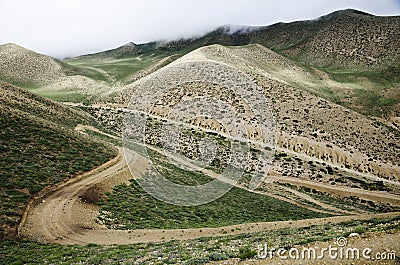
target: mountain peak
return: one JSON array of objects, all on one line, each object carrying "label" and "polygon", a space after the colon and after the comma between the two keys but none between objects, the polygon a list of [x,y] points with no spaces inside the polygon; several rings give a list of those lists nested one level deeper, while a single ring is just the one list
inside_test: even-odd
[{"label": "mountain peak", "polygon": [[339,17],[350,16],[367,16],[369,17],[374,16],[370,14],[359,10],[353,9],[345,9],[343,10],[339,10],[331,13],[324,16],[320,17],[320,19],[330,19]]},{"label": "mountain peak", "polygon": [[23,50],[29,50],[25,48],[18,45],[14,43],[7,43],[5,44],[0,45],[0,49],[12,49],[16,50],[14,49]]},{"label": "mountain peak", "polygon": [[44,83],[60,75],[62,71],[62,67],[56,60],[49,56],[41,54],[12,43],[8,43],[0,46],[0,76],[9,83],[40,84]]},{"label": "mountain peak", "polygon": [[129,42],[124,45],[120,47],[130,47],[135,48],[138,46],[136,44],[132,42]]}]

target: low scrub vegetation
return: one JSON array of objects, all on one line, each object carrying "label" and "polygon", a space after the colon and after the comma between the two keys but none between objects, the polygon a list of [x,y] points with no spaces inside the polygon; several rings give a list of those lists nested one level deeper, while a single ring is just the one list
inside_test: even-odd
[{"label": "low scrub vegetation", "polygon": [[157,243],[145,243],[126,245],[117,245],[105,246],[90,244],[85,246],[71,245],[47,244],[25,240],[19,241],[0,241],[0,255],[4,264],[139,264],[205,264],[211,261],[218,261],[232,259],[236,260],[252,258],[254,252],[258,250],[260,246],[267,243],[271,247],[299,246],[313,242],[322,242],[326,241],[333,242],[337,237],[346,236],[354,232],[362,233],[362,237],[370,237],[369,233],[391,233],[395,234],[400,232],[400,217],[384,219],[374,219],[362,221],[352,221],[333,225],[331,224],[305,227],[301,228],[287,228],[271,231],[216,237],[205,237],[193,240],[174,241]]},{"label": "low scrub vegetation", "polygon": [[[27,92],[21,92],[25,97],[20,96],[18,101],[17,93],[7,98],[8,91],[4,92],[0,100],[0,150],[1,154],[0,167],[0,193],[2,200],[0,204],[0,238],[11,238],[15,236],[16,228],[25,207],[33,195],[42,189],[92,169],[107,161],[116,155],[116,151],[111,146],[73,131],[74,124],[84,121],[91,121],[66,108],[63,113],[64,107],[55,105],[50,101],[42,99]],[[43,106],[40,108],[32,109],[32,106]],[[11,98],[14,103],[12,107],[10,103]],[[60,116],[56,116],[59,110]]]},{"label": "low scrub vegetation", "polygon": [[[123,184],[115,187],[112,193],[108,193],[107,197],[101,202],[102,206],[100,214],[99,220],[110,228],[121,229],[164,228],[164,229],[187,228],[214,227],[224,226],[252,222],[262,222],[282,220],[291,220],[324,217],[329,215],[315,212],[265,195],[253,193],[236,187],[234,187],[223,196],[216,200],[207,204],[196,206],[178,206],[169,204],[156,199],[144,191],[135,180],[132,180],[130,185]],[[182,169],[170,164],[161,162],[155,158],[157,157],[152,151],[153,162],[156,166],[159,172],[171,181],[183,185],[198,185],[203,184],[213,179],[199,172],[193,172]]]}]

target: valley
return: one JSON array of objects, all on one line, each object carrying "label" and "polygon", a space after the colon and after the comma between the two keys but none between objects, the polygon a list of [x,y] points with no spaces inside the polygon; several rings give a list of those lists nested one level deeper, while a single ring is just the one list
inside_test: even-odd
[{"label": "valley", "polygon": [[[10,265],[27,251],[25,263],[34,264],[33,249],[40,249],[50,264],[62,255],[66,264],[97,264],[101,262],[135,264],[141,263],[162,264],[206,264],[210,262],[256,262],[254,250],[266,241],[277,246],[292,245],[321,244],[356,233],[355,244],[364,238],[387,237],[394,241],[399,238],[400,186],[400,96],[399,17],[378,17],[354,10],[342,10],[311,21],[280,23],[246,32],[232,32],[225,26],[198,38],[142,44],[129,43],[113,50],[59,60],[12,44],[0,45],[0,103],[1,193],[0,254]],[[394,251],[400,251],[398,244],[393,244]]]}]

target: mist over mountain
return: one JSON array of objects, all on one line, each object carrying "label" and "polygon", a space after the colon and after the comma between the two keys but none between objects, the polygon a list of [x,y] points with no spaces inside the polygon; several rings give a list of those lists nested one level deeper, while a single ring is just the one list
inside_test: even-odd
[{"label": "mist over mountain", "polygon": [[93,0],[79,1],[60,0],[56,2],[49,0],[30,1],[24,0],[1,0],[0,5],[0,23],[2,30],[0,37],[0,44],[14,43],[37,52],[61,59],[111,49],[132,41],[136,43],[145,43],[159,40],[170,41],[179,38],[197,38],[223,25],[263,26],[281,22],[290,22],[316,19],[322,15],[347,8],[352,8],[380,16],[400,15],[400,3],[396,0],[365,1],[353,0],[309,0],[295,5],[291,0],[272,1],[255,0],[250,3],[243,0],[230,1],[226,0],[214,1],[210,0],[198,1],[191,0],[187,1],[175,0],[166,1],[160,0],[154,0],[135,2],[123,0],[115,0],[112,4],[108,1],[97,1]]}]

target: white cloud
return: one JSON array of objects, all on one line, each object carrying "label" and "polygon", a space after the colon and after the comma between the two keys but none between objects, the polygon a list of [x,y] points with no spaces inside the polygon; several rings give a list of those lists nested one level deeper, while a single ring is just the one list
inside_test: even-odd
[{"label": "white cloud", "polygon": [[227,24],[246,25],[266,25],[281,21],[291,21],[303,19],[312,19],[338,9],[351,8],[360,9],[378,15],[399,14],[400,10],[399,0],[334,0],[313,0],[298,2],[290,0],[271,1],[259,0],[150,0],[142,1],[114,0],[0,0],[0,44],[12,42],[39,52],[58,57],[75,55],[98,51],[115,47],[130,41],[141,43],[159,39],[170,39],[180,37],[188,37],[202,34],[218,26]]}]

